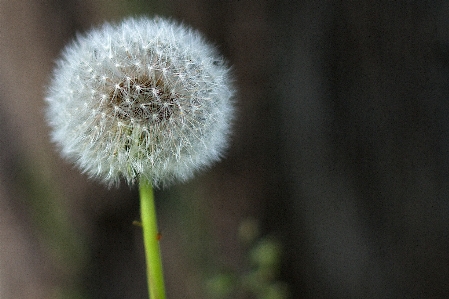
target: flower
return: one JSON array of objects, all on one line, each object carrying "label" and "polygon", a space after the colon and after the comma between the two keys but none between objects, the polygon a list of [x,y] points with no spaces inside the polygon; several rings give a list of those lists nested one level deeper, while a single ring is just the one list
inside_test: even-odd
[{"label": "flower", "polygon": [[107,24],[78,37],[66,47],[55,68],[46,98],[46,117],[52,130],[51,135],[63,155],[91,177],[97,178],[109,185],[118,183],[122,177],[131,185],[143,177],[156,186],[165,186],[177,180],[183,181],[188,179],[199,169],[203,168],[220,159],[227,146],[234,113],[234,88],[225,62],[213,46],[208,44],[198,32],[173,21],[157,17],[153,19],[143,18],[137,19],[129,18],[118,24]]}]

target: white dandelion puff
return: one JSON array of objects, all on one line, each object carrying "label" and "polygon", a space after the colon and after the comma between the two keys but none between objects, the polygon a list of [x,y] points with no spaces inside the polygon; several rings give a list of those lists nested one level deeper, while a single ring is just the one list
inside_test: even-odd
[{"label": "white dandelion puff", "polygon": [[59,147],[63,155],[91,177],[97,178],[109,185],[118,183],[122,177],[131,185],[143,177],[155,186],[165,186],[177,180],[183,181],[190,178],[197,170],[210,165],[221,157],[228,144],[230,129],[234,114],[233,100],[234,90],[226,63],[213,47],[206,42],[198,32],[172,21],[161,18],[149,19],[145,18],[135,19],[130,18],[117,25],[107,24],[78,37],[66,47],[54,71],[46,98],[47,105],[46,116],[52,131],[52,139]]}]

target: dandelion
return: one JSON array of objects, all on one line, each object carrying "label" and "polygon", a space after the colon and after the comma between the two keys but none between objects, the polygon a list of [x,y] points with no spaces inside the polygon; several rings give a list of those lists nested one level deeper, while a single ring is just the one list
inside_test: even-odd
[{"label": "dandelion", "polygon": [[84,172],[110,185],[118,183],[122,177],[131,185],[142,177],[156,186],[166,186],[177,180],[184,181],[192,177],[196,170],[206,167],[221,157],[226,147],[233,115],[233,87],[229,79],[229,70],[214,48],[205,42],[198,32],[171,21],[160,18],[152,19],[128,19],[117,25],[108,24],[80,36],[66,47],[55,69],[46,99],[48,106],[46,115],[52,130],[52,139],[60,148],[63,156],[72,161]]},{"label": "dandelion", "polygon": [[145,18],[135,19],[130,18],[119,24],[106,24],[81,36],[66,47],[54,71],[46,99],[47,105],[46,116],[52,130],[51,135],[64,157],[71,161],[91,177],[96,178],[109,185],[118,184],[122,178],[130,184],[140,182],[141,224],[143,230],[150,298],[164,299],[165,295],[159,246],[159,239],[152,186],[166,186],[177,180],[182,181],[189,179],[197,170],[208,166],[219,159],[226,148],[234,111],[233,103],[234,89],[229,77],[229,69],[223,59],[212,46],[205,42],[198,32],[172,21],[160,18],[150,19]]}]

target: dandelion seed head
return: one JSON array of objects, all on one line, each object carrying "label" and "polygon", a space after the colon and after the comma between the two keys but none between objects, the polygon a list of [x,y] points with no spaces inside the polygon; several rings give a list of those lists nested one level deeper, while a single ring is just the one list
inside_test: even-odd
[{"label": "dandelion seed head", "polygon": [[52,129],[52,140],[58,145],[63,155],[91,177],[97,178],[109,185],[118,183],[121,178],[132,184],[142,177],[150,181],[156,186],[166,186],[177,180],[183,181],[188,179],[199,169],[206,167],[220,158],[227,146],[234,113],[233,101],[234,91],[229,75],[229,69],[213,47],[206,42],[198,32],[172,21],[161,18],[149,19],[145,18],[135,19],[130,18],[119,24],[106,24],[79,37],[66,47],[55,68],[46,99],[47,104],[46,117]]}]

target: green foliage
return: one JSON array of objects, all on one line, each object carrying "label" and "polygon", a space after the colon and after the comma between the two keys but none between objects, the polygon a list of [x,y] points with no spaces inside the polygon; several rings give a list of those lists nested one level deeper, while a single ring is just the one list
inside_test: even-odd
[{"label": "green foliage", "polygon": [[249,270],[243,274],[231,273],[220,273],[207,280],[206,285],[206,291],[209,297],[213,299],[242,298],[269,299],[285,299],[289,298],[289,290],[286,284],[278,280],[279,276],[282,259],[282,244],[273,236],[259,236],[259,229],[256,221],[252,219],[248,219],[241,224],[239,230],[239,235],[243,245],[247,245],[246,260]]}]

